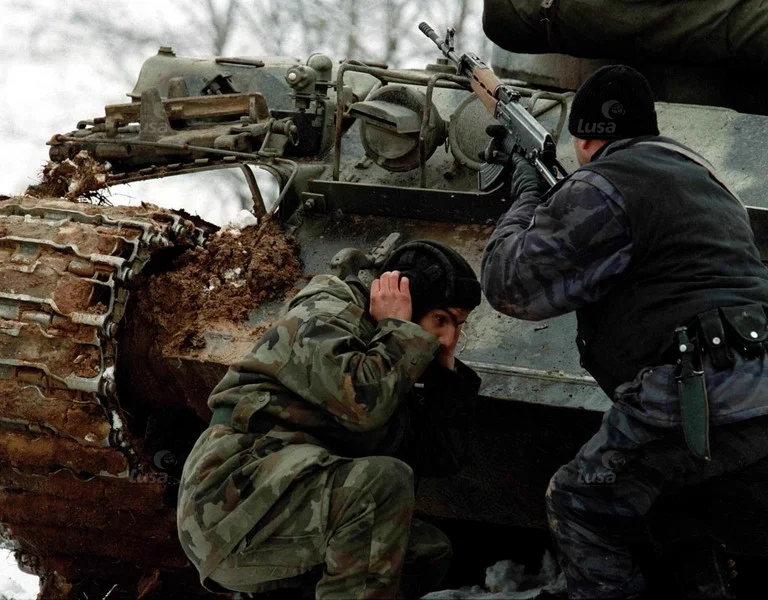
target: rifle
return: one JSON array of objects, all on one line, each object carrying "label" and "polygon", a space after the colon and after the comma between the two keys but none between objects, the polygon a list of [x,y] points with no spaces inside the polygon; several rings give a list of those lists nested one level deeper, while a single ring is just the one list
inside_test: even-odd
[{"label": "rifle", "polygon": [[446,58],[455,64],[458,74],[469,79],[471,88],[502,127],[489,126],[488,132],[493,138],[484,156],[488,164],[478,173],[478,185],[481,190],[487,190],[495,186],[504,173],[507,163],[513,152],[521,152],[535,167],[547,183],[551,186],[568,174],[556,158],[556,145],[551,135],[520,103],[521,95],[510,86],[503,83],[479,57],[471,53],[457,55],[453,46],[453,29],[449,29],[445,40],[441,41],[435,31],[426,22],[420,22],[419,29],[437,45]]}]

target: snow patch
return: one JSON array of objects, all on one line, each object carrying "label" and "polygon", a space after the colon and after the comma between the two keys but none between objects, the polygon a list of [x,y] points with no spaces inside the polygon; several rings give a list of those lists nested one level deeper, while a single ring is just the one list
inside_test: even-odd
[{"label": "snow patch", "polygon": [[123,428],[123,424],[121,419],[115,410],[112,413],[112,429],[117,431],[122,429]]},{"label": "snow patch", "polygon": [[39,577],[22,572],[18,566],[12,551],[5,543],[2,542],[0,552],[0,600],[10,599],[15,600],[36,600],[39,590]]},{"label": "snow patch", "polygon": [[247,227],[258,225],[258,218],[252,214],[254,213],[244,209],[238,212],[229,222],[230,227],[237,230],[241,230]]},{"label": "snow patch", "polygon": [[239,267],[235,268],[226,270],[223,274],[223,278],[226,283],[233,287],[238,288],[243,286],[247,283],[245,279],[242,275],[243,270]]},{"label": "snow patch", "polygon": [[539,572],[533,575],[525,573],[525,567],[508,560],[501,561],[486,569],[486,576],[485,587],[476,586],[468,587],[463,587],[457,590],[441,590],[426,595],[423,599],[436,600],[457,600],[462,599],[485,600],[535,600],[543,590],[552,594],[565,593],[566,585],[564,574],[560,572],[555,560],[549,552],[545,552]]}]

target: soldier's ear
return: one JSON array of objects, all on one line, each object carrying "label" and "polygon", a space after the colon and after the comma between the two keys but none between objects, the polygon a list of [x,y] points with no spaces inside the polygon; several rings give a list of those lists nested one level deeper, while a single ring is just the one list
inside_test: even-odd
[{"label": "soldier's ear", "polygon": [[592,158],[595,153],[606,144],[612,140],[596,139],[585,139],[574,136],[573,141],[574,147],[579,164],[583,165],[591,161]]}]

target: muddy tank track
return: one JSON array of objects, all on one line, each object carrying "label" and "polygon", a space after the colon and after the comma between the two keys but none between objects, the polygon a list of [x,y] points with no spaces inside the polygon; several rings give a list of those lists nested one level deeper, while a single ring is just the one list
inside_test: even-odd
[{"label": "muddy tank track", "polygon": [[25,197],[0,201],[0,519],[1,535],[18,543],[17,557],[24,569],[43,576],[41,598],[103,598],[111,589],[110,598],[153,598],[177,596],[182,588],[184,597],[206,597],[177,542],[174,513],[175,495],[174,479],[165,471],[164,458],[146,447],[128,406],[122,405],[116,392],[115,369],[118,346],[116,339],[130,294],[131,284],[153,256],[160,252],[202,244],[206,233],[184,217],[156,207],[108,207]]}]

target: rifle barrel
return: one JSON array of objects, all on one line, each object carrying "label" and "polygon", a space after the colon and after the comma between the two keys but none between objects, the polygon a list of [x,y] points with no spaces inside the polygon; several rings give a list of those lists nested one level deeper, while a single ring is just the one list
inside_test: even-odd
[{"label": "rifle barrel", "polygon": [[460,67],[461,59],[443,40],[442,42],[433,28],[425,22],[420,22],[419,27],[420,31],[434,42],[445,56],[450,60],[458,67]]}]

